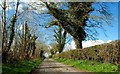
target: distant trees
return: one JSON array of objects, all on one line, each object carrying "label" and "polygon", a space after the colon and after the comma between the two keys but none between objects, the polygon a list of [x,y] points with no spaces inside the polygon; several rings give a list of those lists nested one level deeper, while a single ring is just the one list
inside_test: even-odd
[{"label": "distant trees", "polygon": [[55,34],[54,36],[56,41],[57,41],[57,48],[59,53],[61,53],[63,50],[66,42],[66,38],[67,32],[62,29],[63,28],[59,26],[58,31],[54,30]]},{"label": "distant trees", "polygon": [[31,58],[30,57],[30,56],[34,56],[36,47],[35,45],[37,44],[35,42],[37,38],[35,35],[31,35],[30,33],[30,29],[28,25],[27,26],[27,22],[26,20],[25,25],[23,25],[22,31],[21,44],[21,49],[24,51],[20,54],[24,54],[23,57],[25,57],[27,59]]},{"label": "distant trees", "polygon": [[51,46],[50,50],[51,56],[52,56],[58,52],[60,52],[58,50],[57,43],[52,43]]},{"label": "distant trees", "polygon": [[[55,40],[57,43],[56,47],[59,53],[61,53],[63,50],[66,43],[66,38],[67,32],[64,30],[63,29],[60,24],[59,21],[55,20],[57,21],[53,21],[49,23],[51,24],[48,26],[57,25],[58,25],[58,28],[54,29],[54,31],[55,35],[54,33]],[[52,52],[54,51],[52,50],[51,50]]]},{"label": "distant trees", "polygon": [[[49,53],[49,51],[48,47],[45,43],[41,41],[37,41],[36,44],[36,49],[35,54],[36,52],[35,56],[39,56],[39,57],[43,58],[47,57],[45,55],[45,53]],[[39,55],[38,53],[39,51]]]}]

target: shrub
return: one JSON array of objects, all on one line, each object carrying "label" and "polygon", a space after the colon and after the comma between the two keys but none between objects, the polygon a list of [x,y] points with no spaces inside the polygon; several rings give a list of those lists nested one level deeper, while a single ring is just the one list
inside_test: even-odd
[{"label": "shrub", "polygon": [[77,60],[91,60],[99,62],[103,62],[101,63],[105,62],[112,63],[118,65],[119,63],[119,57],[118,59],[119,55],[119,48],[117,47],[119,47],[118,43],[120,43],[120,41],[116,41],[118,40],[114,41],[113,42],[100,45],[98,45],[82,49],[71,50],[58,54],[54,55],[54,57],[59,58],[57,57],[62,58]]}]

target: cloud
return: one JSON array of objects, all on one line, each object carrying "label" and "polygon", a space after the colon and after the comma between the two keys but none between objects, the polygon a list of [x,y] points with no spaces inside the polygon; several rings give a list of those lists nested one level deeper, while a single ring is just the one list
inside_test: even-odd
[{"label": "cloud", "polygon": [[70,44],[66,44],[64,50],[64,51],[72,49],[76,49],[76,46],[74,41],[73,40]]},{"label": "cloud", "polygon": [[74,41],[71,42],[71,47],[72,49],[76,49],[76,46]]},{"label": "cloud", "polygon": [[[89,41],[84,41],[82,42],[83,46],[83,48],[85,48],[93,46],[102,44],[107,43],[113,42],[111,41],[113,40],[109,40],[105,42],[106,41],[100,40],[87,40]],[[73,41],[69,44],[66,44],[65,47],[65,51],[68,50],[72,49],[76,49],[76,46],[74,40],[71,40]]]},{"label": "cloud", "polygon": [[105,43],[109,43],[113,41],[112,40],[109,40]]},{"label": "cloud", "polygon": [[81,42],[83,43],[83,48],[89,47],[102,44],[105,43],[103,40],[87,40],[89,41],[85,41]]}]

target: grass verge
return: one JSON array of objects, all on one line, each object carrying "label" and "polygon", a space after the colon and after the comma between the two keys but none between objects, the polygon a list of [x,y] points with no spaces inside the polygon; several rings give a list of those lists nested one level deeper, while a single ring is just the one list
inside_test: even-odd
[{"label": "grass verge", "polygon": [[[79,60],[63,59],[64,58],[55,58],[53,59],[59,62],[62,62],[63,63],[71,66],[77,68],[81,70],[85,70],[91,72],[96,72],[97,74],[120,74],[120,72],[117,72],[118,66],[114,65],[115,64],[105,63],[101,63],[93,61]],[[104,72],[105,73],[103,73],[103,72]],[[110,73],[108,73],[108,72],[109,72]]]},{"label": "grass verge", "polygon": [[16,63],[12,63],[4,64],[2,66],[2,73],[5,74],[27,74],[36,69],[38,65],[43,61],[41,60],[35,59],[37,60],[31,60],[27,61],[29,60],[20,61]]}]

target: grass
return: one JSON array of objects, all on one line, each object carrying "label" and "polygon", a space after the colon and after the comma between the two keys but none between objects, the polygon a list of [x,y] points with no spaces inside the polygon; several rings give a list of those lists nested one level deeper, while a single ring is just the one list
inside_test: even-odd
[{"label": "grass", "polygon": [[[71,66],[79,69],[84,71],[95,72],[98,74],[116,74],[120,74],[120,72],[116,72],[118,68],[119,67],[113,64],[107,63],[101,63],[93,61],[79,60],[63,59],[64,58],[55,58],[53,59],[59,62],[62,62],[63,63]],[[103,71],[104,73],[102,73]],[[105,73],[105,72],[106,72],[107,73]],[[108,73],[109,72],[111,73]]]},{"label": "grass", "polygon": [[27,61],[29,60],[20,61],[16,63],[13,63],[9,64],[11,63],[7,64],[3,64],[2,67],[2,73],[5,74],[27,74],[36,69],[38,65],[43,61],[41,60],[40,60],[36,59],[38,60],[33,60]]}]

